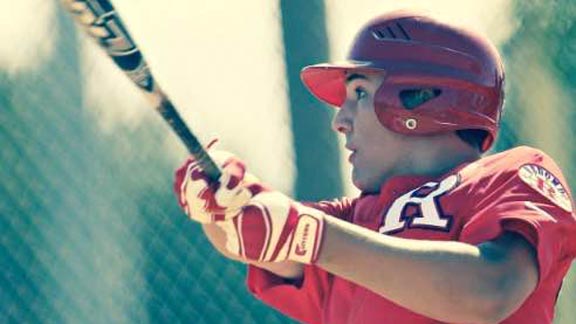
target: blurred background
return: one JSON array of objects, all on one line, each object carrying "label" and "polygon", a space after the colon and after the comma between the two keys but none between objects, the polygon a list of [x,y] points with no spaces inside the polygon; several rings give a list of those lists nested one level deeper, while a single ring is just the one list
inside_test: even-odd
[{"label": "blurred background", "polygon": [[[138,91],[95,45],[78,32],[57,1],[36,0],[0,1],[0,322],[102,323],[179,322],[210,323],[292,323],[247,294],[244,287],[244,266],[227,262],[209,247],[198,225],[186,220],[172,194],[172,172],[186,159],[186,152]],[[443,19],[466,24],[487,34],[502,51],[507,70],[507,98],[503,126],[494,152],[524,143],[547,151],[563,169],[572,187],[576,189],[576,147],[572,141],[576,131],[576,104],[573,98],[576,85],[576,2],[569,0],[400,1],[352,0],[227,1],[189,0],[122,0],[113,3],[146,56],[154,74],[203,143],[219,137],[221,149],[230,150],[245,160],[252,171],[274,187],[299,199],[314,200],[358,194],[351,185],[341,143],[329,128],[332,111],[313,99],[299,82],[299,69],[308,64],[344,58],[349,42],[362,23],[377,14],[400,7],[423,9]],[[567,279],[558,301],[556,323],[576,323],[574,270]]]}]

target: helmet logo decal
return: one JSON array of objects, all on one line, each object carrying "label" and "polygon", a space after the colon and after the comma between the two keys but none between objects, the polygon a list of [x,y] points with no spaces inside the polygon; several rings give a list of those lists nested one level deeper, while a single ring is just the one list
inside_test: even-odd
[{"label": "helmet logo decal", "polygon": [[424,88],[422,89],[408,89],[400,91],[399,96],[401,101],[403,105],[406,109],[411,110],[437,97],[441,95],[442,91],[441,89],[433,88]]},{"label": "helmet logo decal", "polygon": [[[373,29],[372,32],[373,37],[377,40],[394,39],[398,39],[411,40],[410,36],[407,33],[400,23],[397,23],[393,26],[381,26],[377,29]],[[396,29],[396,32],[393,31]]]}]

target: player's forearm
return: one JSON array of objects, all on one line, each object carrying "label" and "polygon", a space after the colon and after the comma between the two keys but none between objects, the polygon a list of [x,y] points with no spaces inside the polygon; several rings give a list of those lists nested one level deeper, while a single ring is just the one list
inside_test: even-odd
[{"label": "player's forearm", "polygon": [[458,242],[410,240],[386,236],[331,217],[327,217],[325,237],[318,261],[318,265],[330,272],[343,277],[369,289],[380,295],[420,314],[440,320],[455,323],[469,322],[478,323],[497,321],[510,312],[510,308],[520,306],[509,301],[508,288],[515,290],[514,281],[504,269],[507,261],[502,259],[506,255],[498,255],[497,251],[487,258],[478,247]]}]

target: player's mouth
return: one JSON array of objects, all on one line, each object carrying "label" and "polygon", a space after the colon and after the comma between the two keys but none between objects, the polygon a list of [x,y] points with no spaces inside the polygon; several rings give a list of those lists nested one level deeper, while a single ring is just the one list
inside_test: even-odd
[{"label": "player's mouth", "polygon": [[348,161],[353,164],[355,159],[357,150],[356,148],[352,146],[347,144],[345,147],[349,150],[351,151],[351,153],[348,158]]},{"label": "player's mouth", "polygon": [[354,161],[356,156],[356,152],[354,150],[349,156],[348,161],[352,164],[354,164]]}]

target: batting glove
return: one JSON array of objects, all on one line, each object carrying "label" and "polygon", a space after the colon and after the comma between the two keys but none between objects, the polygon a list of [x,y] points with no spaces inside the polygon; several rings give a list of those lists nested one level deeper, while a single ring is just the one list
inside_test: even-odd
[{"label": "batting glove", "polygon": [[228,219],[236,215],[241,211],[241,207],[247,204],[254,195],[264,189],[254,176],[246,173],[245,164],[229,152],[210,150],[210,156],[221,168],[222,174],[217,182],[210,181],[207,175],[196,160],[192,158],[176,171],[174,187],[179,204],[190,218],[201,223],[211,223],[216,221]]},{"label": "batting glove", "polygon": [[268,262],[294,261],[307,264],[314,263],[317,259],[322,240],[325,214],[319,210],[305,206],[292,200],[279,192],[265,191],[254,196],[238,215],[230,219],[215,223],[223,229],[226,234],[226,249],[232,254],[249,261]]}]

